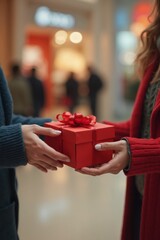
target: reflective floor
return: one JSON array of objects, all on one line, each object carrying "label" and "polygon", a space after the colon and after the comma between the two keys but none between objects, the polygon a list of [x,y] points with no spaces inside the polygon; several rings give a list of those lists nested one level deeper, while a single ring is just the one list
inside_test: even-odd
[{"label": "reflective floor", "polygon": [[19,236],[21,240],[93,240],[119,240],[120,236],[121,224],[123,212],[124,197],[125,181],[125,177],[122,173],[118,175],[108,175],[96,177],[82,175],[71,168],[67,166],[55,172],[43,173],[30,166],[25,167],[19,167],[17,170],[17,175],[19,182],[20,214]]}]

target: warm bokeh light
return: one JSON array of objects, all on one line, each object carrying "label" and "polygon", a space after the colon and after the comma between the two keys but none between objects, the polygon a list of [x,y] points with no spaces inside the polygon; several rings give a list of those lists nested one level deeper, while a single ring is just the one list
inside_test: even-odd
[{"label": "warm bokeh light", "polygon": [[139,21],[139,18],[141,18],[141,16],[145,16],[146,21],[151,11],[152,6],[151,3],[138,3],[136,4],[135,5],[133,9],[132,17],[133,21]]},{"label": "warm bokeh light", "polygon": [[63,70],[68,71],[80,72],[83,68],[84,69],[86,63],[85,60],[84,56],[79,52],[71,48],[62,48],[64,49],[60,49],[55,56],[55,58],[54,65],[55,69],[59,69]]},{"label": "warm bokeh light", "polygon": [[83,38],[81,33],[79,32],[72,32],[70,35],[70,41],[73,43],[77,44],[81,42]]},{"label": "warm bokeh light", "polygon": [[130,28],[133,33],[137,36],[139,37],[139,36],[142,32],[147,26],[149,23],[148,17],[151,11],[151,4],[149,3],[137,3],[139,4],[135,4],[135,8],[134,6],[132,16],[133,22]]},{"label": "warm bokeh light", "polygon": [[60,31],[57,31],[55,35],[54,40],[56,44],[60,45],[64,44],[67,40],[68,34],[67,32],[63,30],[58,30]]},{"label": "warm bokeh light", "polygon": [[142,32],[145,28],[145,25],[139,22],[135,22],[131,25],[130,29],[138,38]]},{"label": "warm bokeh light", "polygon": [[125,65],[129,65],[128,66],[133,64],[136,56],[135,52],[129,51],[126,52],[121,55],[119,61],[120,59],[121,64]]},{"label": "warm bokeh light", "polygon": [[25,73],[33,66],[36,66],[38,69],[39,74],[41,77],[41,79],[45,79],[47,75],[47,64],[46,60],[43,56],[43,54],[42,49],[38,46],[32,46],[26,45],[23,50],[22,55],[22,59],[23,69]]}]

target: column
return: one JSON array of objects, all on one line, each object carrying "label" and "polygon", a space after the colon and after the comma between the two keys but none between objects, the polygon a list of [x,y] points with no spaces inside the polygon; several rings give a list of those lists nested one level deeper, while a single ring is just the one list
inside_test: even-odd
[{"label": "column", "polygon": [[11,58],[10,59],[12,48],[11,50],[12,34],[12,22],[11,20],[12,16],[11,12],[12,6],[12,4],[10,0],[1,0],[0,3],[0,27],[1,31],[0,44],[0,64],[3,68],[4,72],[7,73],[7,69]]},{"label": "column", "polygon": [[95,7],[95,9],[93,17],[93,29],[94,49],[93,60],[94,60],[93,64],[95,65],[100,73],[102,73],[103,79],[104,77],[104,82],[106,86],[102,91],[99,98],[99,108],[98,106],[99,114],[99,120],[110,119],[112,118],[114,106],[115,105],[114,90],[115,86],[114,85],[114,77],[115,73],[114,68],[114,64],[115,52],[114,54],[115,48],[115,40],[114,17],[114,2],[112,1],[100,0]]},{"label": "column", "polygon": [[13,0],[14,4],[13,5],[13,28],[12,47],[12,60],[16,61],[21,62],[22,58],[22,52],[24,44],[25,38],[25,32],[28,20],[27,17],[27,1],[23,0]]}]

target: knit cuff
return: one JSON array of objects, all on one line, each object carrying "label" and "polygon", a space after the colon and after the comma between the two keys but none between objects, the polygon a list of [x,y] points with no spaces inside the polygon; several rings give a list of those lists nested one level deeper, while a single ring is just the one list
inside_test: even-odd
[{"label": "knit cuff", "polygon": [[12,124],[14,124],[21,123],[22,125],[27,124],[36,124],[42,126],[43,126],[45,122],[49,122],[53,120],[50,118],[33,117],[26,117],[19,115],[17,115],[13,114],[12,119]]},{"label": "knit cuff", "polygon": [[27,163],[27,160],[24,146],[21,128],[21,124],[12,124],[14,125],[4,126],[0,127],[0,151],[1,155],[0,160],[0,167],[4,167],[8,168],[11,167],[15,167],[28,164]]},{"label": "knit cuff", "polygon": [[131,156],[131,152],[129,142],[127,138],[122,138],[122,140],[125,140],[127,144],[127,148],[128,158],[128,165],[123,169],[125,174],[126,173],[129,171],[131,165],[131,161],[132,157]]},{"label": "knit cuff", "polygon": [[142,139],[127,137],[126,140],[128,141],[130,148],[132,161],[131,162],[129,170],[126,172],[124,173],[129,176],[141,174],[145,174],[159,172],[160,174],[160,138],[154,139]]}]

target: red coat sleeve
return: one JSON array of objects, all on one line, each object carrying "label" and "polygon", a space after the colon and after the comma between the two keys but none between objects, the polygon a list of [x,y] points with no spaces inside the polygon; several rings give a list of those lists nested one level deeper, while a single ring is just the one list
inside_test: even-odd
[{"label": "red coat sleeve", "polygon": [[152,139],[154,138],[148,139],[143,139],[127,137],[126,140],[127,138],[130,147],[131,157],[131,162],[129,170],[126,172],[124,173],[128,176],[131,176],[141,174],[156,173],[160,173],[160,138]]}]

